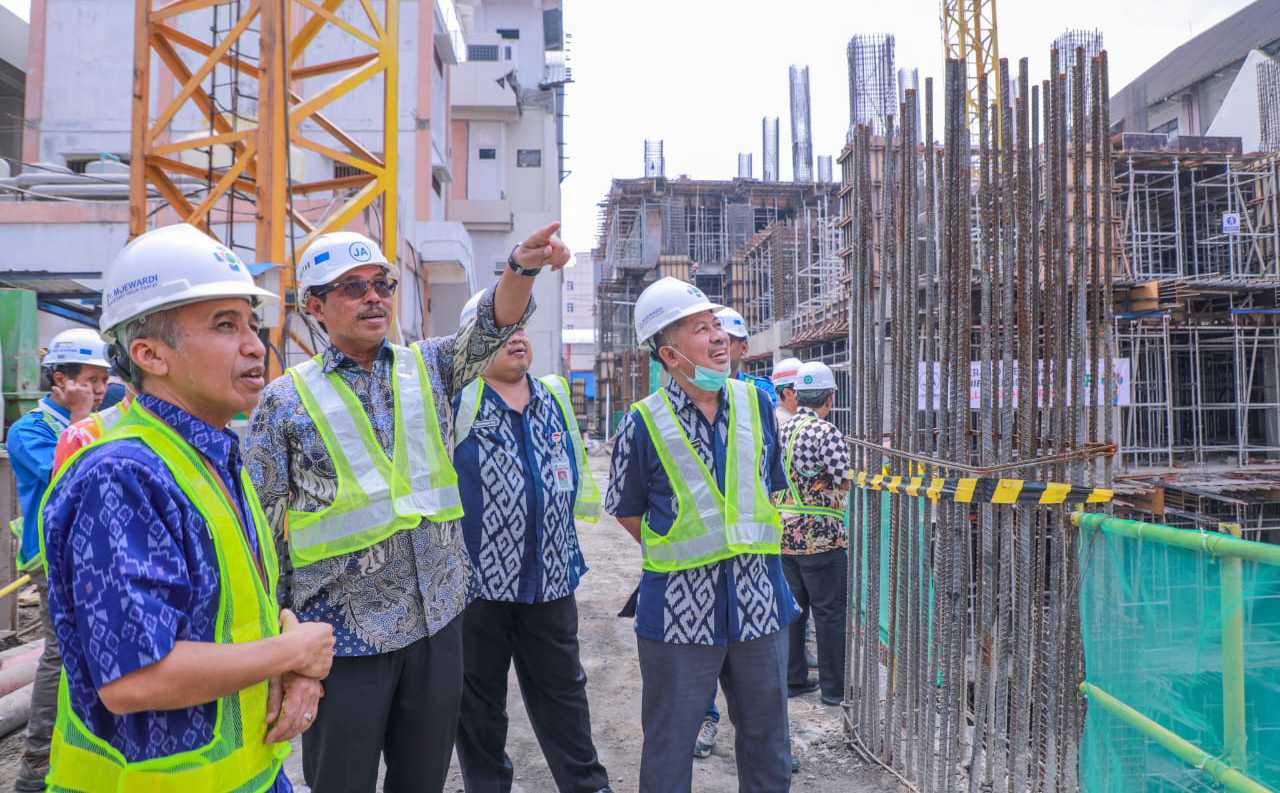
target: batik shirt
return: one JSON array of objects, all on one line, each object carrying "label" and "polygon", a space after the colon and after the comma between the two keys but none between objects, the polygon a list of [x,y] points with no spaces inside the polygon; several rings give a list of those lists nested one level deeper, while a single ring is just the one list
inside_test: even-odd
[{"label": "batik shirt", "polygon": [[[59,481],[44,510],[49,586],[49,609],[62,656],[72,708],[91,731],[133,762],[197,749],[212,741],[217,703],[208,703],[188,708],[115,715],[99,700],[97,689],[165,658],[179,641],[213,642],[216,634],[221,575],[209,526],[160,458],[140,440],[129,439],[108,443],[85,452]],[[232,431],[215,428],[178,407],[148,394],[137,400],[207,459],[233,498],[251,547],[257,552],[257,537],[241,486],[239,440]],[[286,793],[292,789],[282,770],[270,793]]]},{"label": "batik shirt", "polygon": [[[579,475],[571,437],[558,403],[544,384],[527,375],[531,398],[522,413],[511,409],[495,389],[485,386],[470,434],[459,443],[454,455],[464,513],[461,523],[472,566],[472,596],[487,600],[523,603],[550,601],[572,595],[586,569],[575,528],[574,507]],[[557,487],[555,471],[557,460],[569,466],[572,475],[564,487]]]},{"label": "batik shirt", "polygon": [[[836,426],[818,417],[811,408],[800,407],[794,417],[782,425],[780,433],[784,459],[787,446],[793,435],[792,459],[787,471],[804,504],[841,510],[846,508],[847,491],[837,489],[846,479],[850,464],[848,444]],[[783,554],[808,555],[844,548],[847,544],[844,520],[825,516],[784,514]]]},{"label": "batik shirt", "polygon": [[[399,532],[367,548],[293,569],[284,540],[285,516],[289,510],[317,512],[331,505],[337,488],[336,473],[320,433],[303,406],[293,381],[287,373],[267,386],[252,417],[245,460],[281,552],[281,599],[303,619],[333,624],[337,656],[357,656],[391,652],[438,632],[462,612],[468,600],[469,564],[458,521],[434,522],[425,519],[414,529]],[[494,317],[494,288],[483,295],[475,319],[452,336],[428,339],[415,343],[424,355],[446,451],[452,448],[452,397],[482,372],[512,334],[523,325],[535,308],[532,298],[520,322],[499,330]],[[390,456],[394,443],[393,353],[386,343],[368,371],[332,345],[321,355],[324,372],[336,372],[358,398],[384,451]]]},{"label": "batik shirt", "polygon": [[[643,571],[637,600],[635,630],[640,637],[675,644],[722,645],[759,638],[781,630],[799,613],[783,574],[779,555],[744,554],[710,565],[669,573]],[[664,535],[675,521],[677,501],[642,417],[632,408],[620,426],[612,458],[611,473],[604,509],[617,517],[646,517],[650,530]],[[728,425],[727,390],[722,390],[714,423],[708,422],[691,398],[673,381],[664,387],[681,426],[723,492]],[[759,405],[764,442],[760,474],[770,492],[786,487],[769,397],[758,389],[753,389]]]}]

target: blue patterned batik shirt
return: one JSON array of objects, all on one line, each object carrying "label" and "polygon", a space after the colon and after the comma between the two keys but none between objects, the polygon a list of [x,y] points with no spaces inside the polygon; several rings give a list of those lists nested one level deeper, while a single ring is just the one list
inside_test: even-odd
[{"label": "blue patterned batik shirt", "polygon": [[[60,480],[43,511],[49,578],[49,609],[61,652],[72,708],[89,729],[134,762],[200,748],[212,739],[216,713],[215,702],[184,709],[113,715],[102,703],[96,691],[110,682],[164,659],[178,641],[214,641],[219,598],[219,568],[210,530],[159,457],[140,441],[128,439],[91,447]],[[168,402],[143,394],[136,402],[155,414],[208,460],[234,498],[252,546],[257,551],[256,537],[241,487],[239,442],[235,433],[215,428]],[[284,793],[293,789],[282,771],[270,791]]]},{"label": "blue patterned batik shirt", "polygon": [[[786,582],[778,555],[743,554],[711,565],[666,574],[643,571],[638,594],[635,629],[643,638],[675,644],[720,645],[759,638],[781,630],[797,616],[798,608]],[[611,476],[603,508],[617,517],[647,517],[649,528],[661,535],[670,529],[676,513],[676,498],[642,418],[632,408],[620,426],[612,457]],[[722,391],[713,427],[680,386],[672,380],[665,388],[680,424],[708,469],[714,471],[718,486],[723,490],[728,426],[727,389]],[[764,444],[760,474],[771,493],[786,488],[772,407],[765,392],[755,389],[760,408]]]},{"label": "blue patterned batik shirt", "polygon": [[[526,375],[532,395],[523,413],[513,410],[493,388],[485,387],[470,435],[456,447],[454,458],[465,515],[462,520],[463,536],[472,561],[472,596],[487,600],[523,603],[544,602],[572,595],[586,569],[579,545],[573,513],[579,473],[569,432],[556,399],[542,383]],[[554,461],[565,460],[572,470],[573,490],[561,492],[555,486]]]},{"label": "blue patterned batik shirt", "polygon": [[[281,598],[303,620],[325,621],[334,626],[337,656],[358,656],[392,652],[438,632],[462,612],[468,601],[469,561],[457,520],[437,523],[424,519],[416,529],[398,532],[369,548],[292,569],[284,539],[284,519],[289,510],[315,512],[331,505],[338,486],[335,470],[319,432],[303,407],[292,379],[286,374],[268,384],[252,417],[246,447],[246,463],[280,550],[282,571]],[[520,322],[499,330],[494,317],[494,288],[488,289],[479,302],[476,318],[453,335],[417,341],[425,360],[446,450],[452,448],[453,398],[467,382],[480,375],[510,336],[526,322],[535,307],[532,298]],[[357,396],[385,453],[390,454],[394,440],[392,351],[385,345],[369,371],[331,345],[323,354],[324,372],[336,372]]]}]

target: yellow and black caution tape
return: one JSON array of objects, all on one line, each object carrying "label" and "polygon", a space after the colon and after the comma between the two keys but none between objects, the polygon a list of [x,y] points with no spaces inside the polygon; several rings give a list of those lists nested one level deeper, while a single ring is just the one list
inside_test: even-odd
[{"label": "yellow and black caution tape", "polygon": [[1114,495],[1111,489],[1074,485],[1067,483],[1033,481],[992,477],[960,478],[891,476],[887,474],[870,474],[866,472],[851,472],[850,477],[858,487],[912,496],[923,496],[933,500],[950,499],[960,503],[995,504],[1028,504],[1055,505],[1067,503],[1105,503],[1111,501]]}]

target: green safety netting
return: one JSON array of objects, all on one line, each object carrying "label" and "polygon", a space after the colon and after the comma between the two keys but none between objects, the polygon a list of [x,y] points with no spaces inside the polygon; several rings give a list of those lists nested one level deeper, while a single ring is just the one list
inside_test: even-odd
[{"label": "green safety netting", "polygon": [[1081,610],[1088,708],[1080,755],[1080,786],[1085,793],[1280,789],[1280,564],[1280,547],[1153,525],[1089,516],[1081,529]]}]

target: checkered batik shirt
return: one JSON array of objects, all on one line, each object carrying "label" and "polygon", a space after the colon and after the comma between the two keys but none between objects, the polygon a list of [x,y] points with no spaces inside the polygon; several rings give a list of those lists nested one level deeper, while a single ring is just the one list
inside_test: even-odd
[{"label": "checkered batik shirt", "polygon": [[[851,464],[848,445],[836,426],[818,417],[811,408],[801,407],[793,417],[783,424],[780,434],[785,466],[785,450],[795,435],[791,464],[787,471],[795,485],[803,502],[808,505],[844,509],[848,493],[835,487],[844,481]],[[841,520],[824,516],[792,515],[784,517],[782,553],[792,555],[809,555],[847,547],[845,528]]]}]

